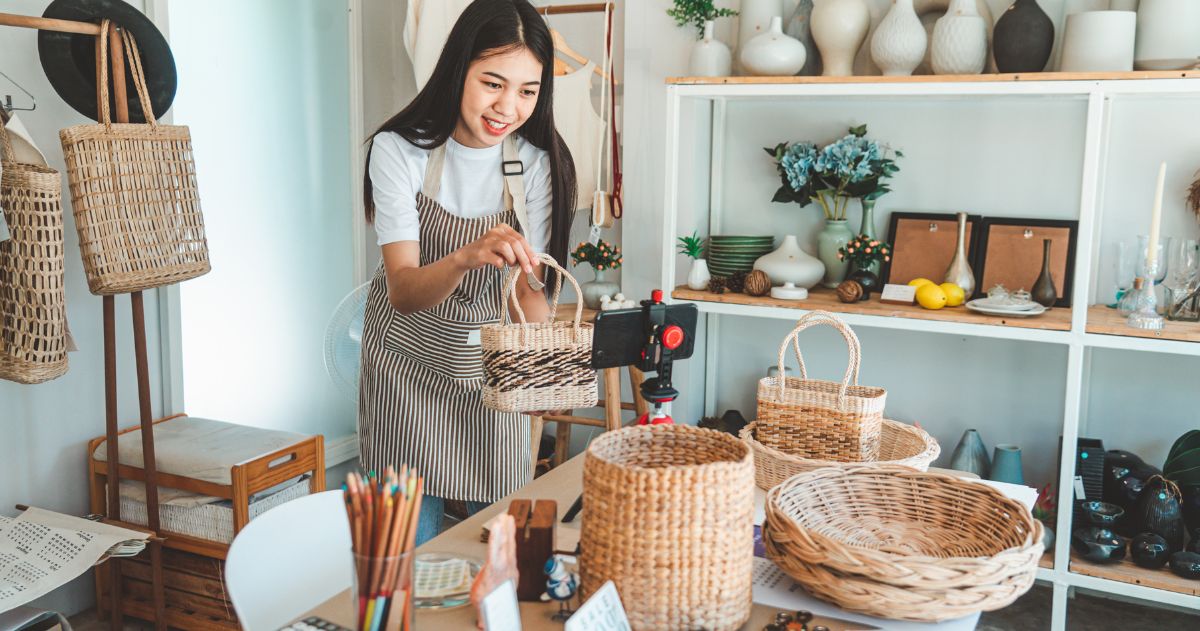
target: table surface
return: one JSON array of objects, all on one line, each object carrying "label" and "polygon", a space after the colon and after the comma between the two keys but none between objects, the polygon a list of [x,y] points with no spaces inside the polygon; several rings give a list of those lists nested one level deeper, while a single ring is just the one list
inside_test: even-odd
[{"label": "table surface", "polygon": [[[582,487],[583,454],[581,454],[534,480],[528,485],[463,521],[417,548],[418,553],[439,552],[486,558],[486,544],[479,540],[483,527],[493,516],[505,511],[512,499],[551,499],[556,501],[559,513],[555,537],[555,549],[573,549],[579,539],[580,517],[567,524],[561,523],[561,517],[579,495]],[[847,631],[878,628],[899,631],[926,629],[941,631],[965,631],[974,629],[979,615],[972,616],[935,625],[883,620],[846,612],[800,592],[788,595],[788,609],[808,609],[818,615],[812,626],[822,624],[834,631]],[[448,610],[417,610],[414,622],[417,629],[460,630],[475,629],[476,616],[473,607],[466,606]],[[520,602],[520,609],[523,628],[528,631],[557,631],[562,629],[562,623],[551,620],[550,616],[558,609],[557,603]],[[303,616],[316,615],[347,627],[354,628],[354,613],[348,592],[329,600]],[[774,619],[775,613],[786,607],[759,604],[760,594],[756,589],[754,606],[749,621],[742,627],[743,631],[757,631]],[[756,523],[761,523],[765,492],[756,488]]]}]

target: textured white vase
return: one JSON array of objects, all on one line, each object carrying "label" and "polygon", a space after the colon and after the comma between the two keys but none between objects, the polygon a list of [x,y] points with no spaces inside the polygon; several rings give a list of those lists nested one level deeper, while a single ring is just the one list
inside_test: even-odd
[{"label": "textured white vase", "polygon": [[823,76],[853,76],[853,67],[855,58],[864,41],[870,26],[870,13],[863,0],[817,0],[812,13],[811,26],[814,40],[820,52],[824,68]]},{"label": "textured white vase", "polygon": [[987,61],[988,37],[986,23],[976,10],[975,0],[953,0],[944,16],[936,22],[931,45],[931,61],[933,72],[940,75],[953,74],[977,74],[983,71]]},{"label": "textured white vase", "polygon": [[687,279],[687,284],[690,289],[698,291],[707,290],[711,276],[705,259],[693,259],[691,267]]},{"label": "textured white vase", "polygon": [[750,40],[741,50],[739,57],[743,69],[747,74],[761,76],[788,76],[797,74],[806,62],[806,49],[800,41],[783,33],[782,28],[782,17],[773,17],[768,30]]},{"label": "textured white vase", "polygon": [[912,0],[892,0],[892,7],[877,27],[872,38],[870,50],[872,59],[885,76],[908,76],[918,67],[923,60],[927,45],[927,36],[924,28],[914,9]]},{"label": "textured white vase", "polygon": [[783,16],[783,0],[742,0],[739,6],[737,51],[739,59],[738,72],[745,70],[740,66],[740,52],[755,36],[768,31],[772,17]]},{"label": "textured white vase", "polygon": [[1141,70],[1172,70],[1192,68],[1200,58],[1200,0],[1141,0],[1137,13],[1137,26],[1134,68]]},{"label": "textured white vase", "polygon": [[689,76],[729,76],[732,72],[732,57],[730,49],[722,42],[714,37],[714,22],[710,20],[705,23],[703,38],[693,46],[689,60]]},{"label": "textured white vase", "polygon": [[787,235],[778,249],[757,259],[752,269],[765,271],[774,286],[790,283],[797,287],[810,288],[820,282],[825,272],[825,265],[817,258],[810,255],[801,248],[795,235]]},{"label": "textured white vase", "polygon": [[1133,66],[1136,26],[1136,14],[1131,11],[1089,11],[1067,15],[1061,50],[1060,70],[1064,72],[1098,72],[1131,71]]}]

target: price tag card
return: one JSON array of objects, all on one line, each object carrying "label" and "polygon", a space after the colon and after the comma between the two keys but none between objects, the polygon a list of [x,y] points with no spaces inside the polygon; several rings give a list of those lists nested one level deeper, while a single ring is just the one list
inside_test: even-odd
[{"label": "price tag card", "polygon": [[585,602],[565,624],[564,631],[631,631],[627,616],[614,583],[610,580],[605,582],[603,586]]},{"label": "price tag card", "polygon": [[486,596],[481,604],[481,609],[480,613],[485,631],[521,631],[522,627],[516,590],[512,581],[508,580]]},{"label": "price tag card", "polygon": [[886,284],[880,296],[880,302],[892,304],[911,305],[915,303],[915,297],[916,287],[906,285]]}]

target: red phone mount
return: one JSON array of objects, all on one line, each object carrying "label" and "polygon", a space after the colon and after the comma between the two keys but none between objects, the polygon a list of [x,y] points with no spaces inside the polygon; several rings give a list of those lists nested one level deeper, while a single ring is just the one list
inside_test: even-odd
[{"label": "red phone mount", "polygon": [[638,419],[638,425],[673,423],[673,419],[663,411],[663,404],[673,401],[680,394],[671,384],[673,352],[682,346],[686,339],[686,332],[679,326],[666,323],[667,305],[662,302],[663,292],[657,289],[652,291],[651,299],[642,301],[643,321],[647,340],[642,350],[638,368],[645,372],[655,372],[656,376],[648,379],[642,383],[639,389],[641,396],[653,405],[654,409]]}]

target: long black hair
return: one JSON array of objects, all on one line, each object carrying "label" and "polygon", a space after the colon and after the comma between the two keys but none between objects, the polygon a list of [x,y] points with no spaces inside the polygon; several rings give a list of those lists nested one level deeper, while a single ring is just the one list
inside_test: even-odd
[{"label": "long black hair", "polygon": [[[468,68],[471,62],[484,57],[527,48],[542,65],[541,84],[535,108],[524,124],[514,132],[548,153],[552,191],[551,235],[548,245],[549,254],[561,263],[566,261],[571,220],[576,200],[576,178],[574,165],[565,143],[557,132],[553,121],[554,49],[549,29],[534,6],[526,0],[475,0],[463,12],[453,27],[429,80],[411,103],[381,126],[372,136],[385,132],[395,132],[417,147],[431,149],[445,143],[453,132],[461,115],[461,103]],[[364,205],[368,223],[373,222],[375,209],[369,172],[370,151],[364,173]]]}]

